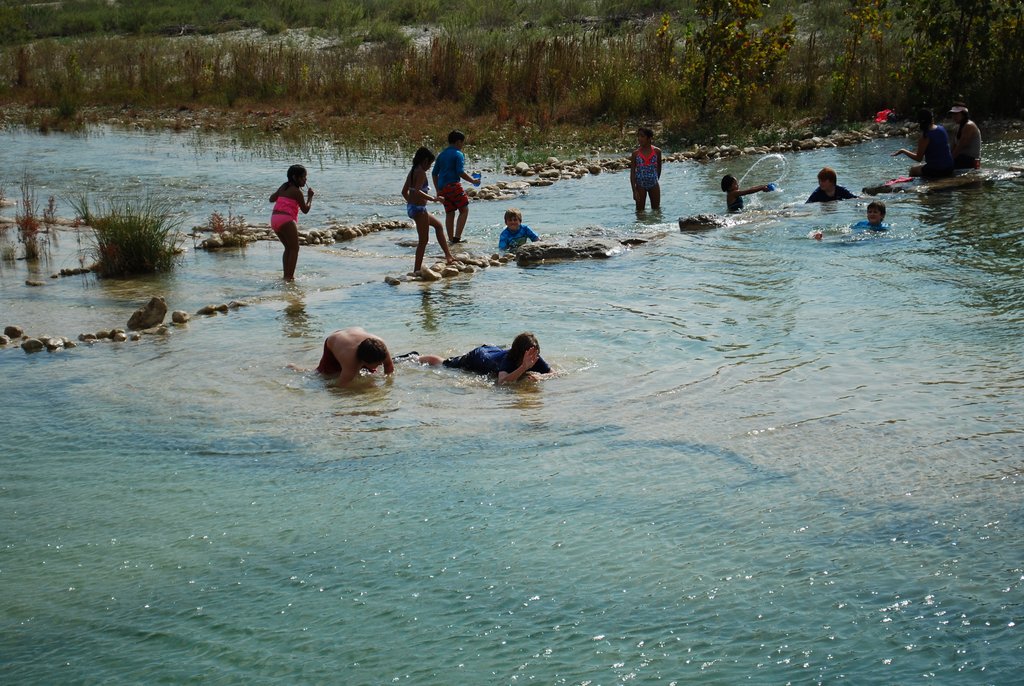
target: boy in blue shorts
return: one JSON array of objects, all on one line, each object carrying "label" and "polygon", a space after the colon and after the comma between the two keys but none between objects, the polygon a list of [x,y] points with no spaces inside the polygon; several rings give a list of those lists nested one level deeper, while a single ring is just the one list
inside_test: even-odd
[{"label": "boy in blue shorts", "polygon": [[[449,146],[437,156],[433,168],[432,177],[436,192],[443,203],[446,215],[445,220],[447,238],[450,243],[460,242],[468,216],[469,199],[462,186],[461,179],[479,186],[479,181],[475,180],[465,172],[465,157],[461,150],[465,142],[465,135],[460,131],[454,130],[448,134]],[[458,213],[457,224],[454,216]]]},{"label": "boy in blue shorts", "polygon": [[515,208],[510,208],[505,212],[504,217],[506,227],[502,232],[499,238],[499,250],[513,251],[528,241],[535,242],[539,240],[539,236],[528,226],[522,223],[522,215],[521,211]]}]

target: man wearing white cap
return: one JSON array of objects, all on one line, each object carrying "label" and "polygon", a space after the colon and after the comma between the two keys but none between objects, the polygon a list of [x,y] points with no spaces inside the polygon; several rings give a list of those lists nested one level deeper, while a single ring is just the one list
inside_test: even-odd
[{"label": "man wearing white cap", "polygon": [[955,169],[975,169],[980,168],[981,137],[979,127],[970,119],[968,109],[964,103],[958,102],[949,110],[958,126],[954,135],[954,144],[952,150]]}]

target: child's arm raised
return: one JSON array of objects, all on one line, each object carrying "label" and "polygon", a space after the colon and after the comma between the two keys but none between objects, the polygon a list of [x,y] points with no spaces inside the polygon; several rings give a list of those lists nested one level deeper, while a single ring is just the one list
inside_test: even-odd
[{"label": "child's arm raised", "polygon": [[499,385],[511,383],[516,381],[530,370],[536,364],[539,357],[539,351],[534,346],[525,351],[521,364],[514,371],[510,372],[499,371],[497,381]]}]

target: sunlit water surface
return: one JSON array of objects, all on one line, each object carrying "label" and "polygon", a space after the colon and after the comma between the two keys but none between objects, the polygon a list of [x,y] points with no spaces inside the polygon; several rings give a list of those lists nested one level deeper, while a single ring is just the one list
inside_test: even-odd
[{"label": "sunlit water surface", "polygon": [[[676,217],[725,209],[719,178],[749,172],[757,157],[665,166],[662,214],[635,216],[625,174],[603,174],[532,190],[514,203],[472,203],[467,248],[490,254],[507,205],[519,205],[527,223],[548,239],[583,233],[652,237],[652,242],[609,260],[501,267],[433,284],[386,285],[382,277],[412,268],[411,230],[382,232],[330,247],[302,247],[296,284],[280,283],[280,245],[266,242],[215,254],[189,249],[174,274],[126,281],[47,277],[75,265],[89,238],[64,229],[36,274],[22,260],[0,264],[0,323],[65,337],[120,325],[153,294],[184,311],[239,298],[253,305],[131,344],[102,343],[51,354],[0,350],[3,395],[0,501],[0,679],[6,683],[618,684],[623,683],[1011,683],[1024,659],[1022,635],[1024,401],[1024,184],[1012,178],[945,195],[888,195],[890,232],[872,237],[846,230],[864,216],[864,200],[805,207],[819,168],[829,164],[853,190],[906,172],[888,153],[907,141],[882,140],[855,147],[795,154],[758,164],[744,183],[780,182],[780,192],[749,197],[742,225],[700,234],[679,233]],[[217,211],[266,222],[269,196],[290,163],[304,162],[318,196],[302,226],[405,215],[398,196],[410,151],[347,153],[321,144],[245,146],[219,137],[105,131],[82,137],[7,132],[0,153],[6,196],[16,198],[27,173],[41,203],[53,194],[64,217],[75,195],[149,191],[174,198],[186,228]],[[401,351],[458,354],[482,342],[506,344],[521,330],[533,330],[559,378],[500,388],[483,379],[401,362],[391,380],[367,379],[347,390],[286,365],[315,366],[326,332],[361,324]],[[1005,167],[1024,158],[1020,140],[986,143],[986,164]],[[486,182],[502,178],[495,160],[482,159]]]}]

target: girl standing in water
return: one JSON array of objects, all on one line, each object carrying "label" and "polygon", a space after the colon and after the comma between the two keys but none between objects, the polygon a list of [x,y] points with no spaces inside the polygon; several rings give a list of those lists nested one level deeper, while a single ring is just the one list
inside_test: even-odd
[{"label": "girl standing in water", "polygon": [[310,187],[304,197],[301,190],[307,183],[307,170],[299,164],[290,166],[287,172],[287,181],[269,197],[269,202],[275,203],[271,218],[271,227],[284,247],[283,260],[283,272],[285,281],[293,281],[298,257],[299,243],[297,219],[299,209],[305,214],[309,212],[314,192]]}]

